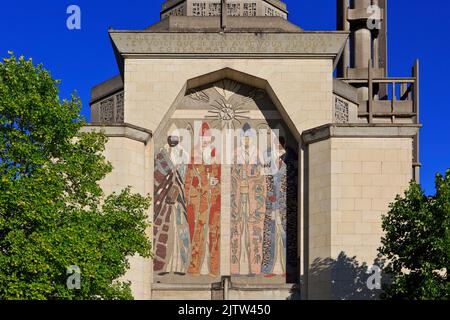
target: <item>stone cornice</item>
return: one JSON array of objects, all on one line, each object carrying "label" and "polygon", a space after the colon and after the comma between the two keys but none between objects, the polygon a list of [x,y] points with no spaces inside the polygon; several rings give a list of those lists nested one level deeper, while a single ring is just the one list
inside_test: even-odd
[{"label": "stone cornice", "polygon": [[126,123],[120,124],[106,124],[90,123],[83,127],[80,131],[80,133],[95,132],[104,132],[107,137],[122,137],[126,138],[147,144],[151,139],[153,135],[151,131],[143,128]]},{"label": "stone cornice", "polygon": [[110,30],[109,34],[117,54],[123,58],[131,57],[146,58],[254,58],[299,58],[303,57],[314,58],[329,58],[337,60],[350,33],[341,31],[297,32],[286,33],[274,32],[255,33],[245,32],[226,33],[214,32],[161,32]]},{"label": "stone cornice", "polygon": [[412,124],[328,124],[323,126],[318,127],[302,132],[302,138],[303,144],[307,145],[332,138],[411,138],[415,136],[422,125]]}]

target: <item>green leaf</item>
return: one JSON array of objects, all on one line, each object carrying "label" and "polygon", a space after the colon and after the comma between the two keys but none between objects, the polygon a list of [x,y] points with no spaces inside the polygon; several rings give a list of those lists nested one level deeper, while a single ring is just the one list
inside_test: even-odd
[{"label": "green leaf", "polygon": [[[74,93],[69,101],[59,99],[59,84],[42,65],[35,66],[31,59],[17,58],[11,53],[0,65],[0,176],[0,299],[132,299],[130,284],[116,280],[124,276],[129,266],[128,257],[137,254],[146,257],[151,257],[151,244],[145,233],[148,228],[147,215],[151,198],[133,194],[128,188],[119,193],[105,197],[99,183],[113,168],[103,155],[107,139],[103,133],[78,133],[86,121],[80,116],[81,101]],[[81,290],[71,290],[66,287],[67,268],[74,265],[81,269]]]},{"label": "green leaf", "polygon": [[450,170],[447,170],[445,177],[439,174],[436,177],[436,196],[427,198],[419,185],[413,182],[402,198],[398,197],[395,202],[391,204],[389,213],[383,217],[382,223],[385,234],[382,240],[382,246],[379,250],[384,259],[388,262],[385,269],[392,279],[391,283],[385,286],[385,299],[435,300],[450,300],[450,285],[448,274],[450,263]]}]

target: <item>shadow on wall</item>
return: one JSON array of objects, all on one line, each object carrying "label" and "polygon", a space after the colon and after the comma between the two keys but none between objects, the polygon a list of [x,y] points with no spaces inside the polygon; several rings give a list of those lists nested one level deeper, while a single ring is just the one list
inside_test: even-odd
[{"label": "shadow on wall", "polygon": [[[308,299],[313,300],[376,300],[380,298],[380,294],[384,291],[376,288],[370,289],[368,283],[372,286],[376,284],[376,280],[375,273],[367,263],[360,264],[355,257],[349,257],[342,251],[336,259],[316,259],[312,264],[309,270],[309,275],[308,284],[305,289],[308,290]],[[300,291],[297,284],[291,291],[291,296],[287,299],[292,300],[300,300]],[[382,269],[384,265],[384,259],[378,258],[374,260],[373,265]],[[380,283],[381,286],[389,281],[385,274],[381,274]]]},{"label": "shadow on wall", "polygon": [[285,300],[301,300],[301,296],[300,285],[298,284],[296,284],[291,287],[289,294],[291,295]]}]

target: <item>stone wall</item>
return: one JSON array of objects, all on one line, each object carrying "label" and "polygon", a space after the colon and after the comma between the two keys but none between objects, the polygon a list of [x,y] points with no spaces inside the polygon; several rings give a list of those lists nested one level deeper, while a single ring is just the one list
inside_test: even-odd
[{"label": "stone wall", "polygon": [[284,60],[274,59],[202,59],[126,59],[125,64],[125,122],[134,124],[155,132],[163,118],[188,80],[203,75],[223,69],[228,68],[266,80],[276,94],[287,114],[295,125],[298,132],[328,123],[333,122],[333,86],[332,82],[333,64],[332,59],[288,59]]},{"label": "stone wall", "polygon": [[[110,161],[113,167],[113,171],[101,182],[101,187],[106,195],[110,194],[114,192],[119,192],[128,186],[132,187],[132,192],[144,195],[152,193],[153,185],[151,182],[153,169],[151,167],[152,161],[150,161],[151,145],[125,137],[114,137],[110,135],[109,140],[106,145],[105,155],[108,161]],[[152,263],[150,259],[145,259],[139,256],[129,257],[130,268],[126,275],[120,280],[131,281],[131,288],[135,299],[149,299],[151,296],[150,288],[152,276]],[[147,235],[151,238],[152,234],[151,230],[147,230]]]},{"label": "stone wall", "polygon": [[307,299],[367,299],[376,298],[376,292],[368,290],[365,280],[367,268],[375,263],[383,234],[380,218],[389,211],[388,207],[398,194],[403,194],[412,178],[412,137],[385,138],[352,138],[338,137],[325,140],[311,144],[308,149],[309,175],[308,180],[309,208],[308,226],[308,246],[307,262],[308,266]]},{"label": "stone wall", "polygon": [[331,140],[325,140],[310,145],[306,154],[305,162],[307,174],[305,184],[305,191],[307,189],[305,214],[304,219],[304,233],[305,249],[303,253],[305,269],[304,276],[309,278],[304,279],[303,293],[304,297],[318,297],[324,292],[328,293],[328,287],[331,280],[328,274],[322,274],[318,277],[313,277],[311,273],[313,272],[311,266],[318,260],[322,260],[331,256],[331,250],[330,246],[331,240]]},{"label": "stone wall", "polygon": [[403,193],[412,179],[412,139],[408,138],[333,138],[331,142],[331,191],[332,217],[331,230],[333,235],[332,240],[332,256],[338,256],[344,247],[347,255],[353,257],[355,254],[360,262],[373,263],[383,234],[381,226],[381,216],[387,213],[389,204],[394,201],[396,195]]}]

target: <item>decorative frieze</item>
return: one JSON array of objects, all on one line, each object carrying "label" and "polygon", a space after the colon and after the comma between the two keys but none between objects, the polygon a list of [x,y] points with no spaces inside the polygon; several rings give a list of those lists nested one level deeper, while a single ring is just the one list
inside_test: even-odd
[{"label": "decorative frieze", "polygon": [[[199,1],[197,2],[193,2],[192,7],[192,16],[220,16],[222,11],[222,7],[220,1],[210,3],[206,2]],[[241,16],[241,9],[242,7],[240,2],[228,2],[227,5],[227,14],[230,16]],[[256,15],[256,3],[251,3],[253,9],[254,7],[254,11],[252,15]]]},{"label": "decorative frieze", "polygon": [[283,16],[282,12],[278,10],[274,7],[270,6],[265,6],[264,9],[264,15],[266,16],[270,16],[283,17]]},{"label": "decorative frieze", "polygon": [[110,123],[115,122],[114,119],[114,97],[110,97],[100,102],[100,111],[99,109],[100,117],[100,122],[105,123]]},{"label": "decorative frieze", "polygon": [[195,16],[205,16],[210,15],[210,11],[207,12],[206,7],[206,3],[202,2],[194,2],[192,5],[192,15]]},{"label": "decorative frieze", "polygon": [[257,4],[255,3],[249,3],[247,2],[243,4],[243,16],[256,16],[257,14]]},{"label": "decorative frieze", "polygon": [[241,14],[241,4],[239,3],[228,3],[227,14],[230,16],[240,16]]},{"label": "decorative frieze", "polygon": [[205,92],[200,90],[200,91],[194,89],[189,92],[189,97],[194,100],[202,102],[209,102],[209,97]]},{"label": "decorative frieze", "polygon": [[97,122],[107,124],[124,123],[124,92],[120,92],[116,94],[106,98],[98,103],[98,107],[97,105],[98,110]]},{"label": "decorative frieze", "polygon": [[349,103],[337,97],[335,97],[335,122],[338,123],[349,123]]},{"label": "decorative frieze", "polygon": [[168,11],[161,15],[163,19],[168,17],[171,16],[184,16],[186,12],[186,8],[185,4],[182,4]]},{"label": "decorative frieze", "polygon": [[116,123],[123,123],[124,121],[124,92],[120,92],[122,93],[119,93],[115,96],[116,100]]},{"label": "decorative frieze", "polygon": [[[287,12],[285,3],[275,0],[270,1],[258,0],[228,0],[226,5],[227,7],[227,14],[230,16],[278,16],[287,19]],[[161,18],[166,18],[170,16],[200,16],[204,17],[213,16],[220,16],[222,12],[222,5],[221,0],[187,0],[180,2],[172,7],[163,4],[163,11],[161,14]]]}]

